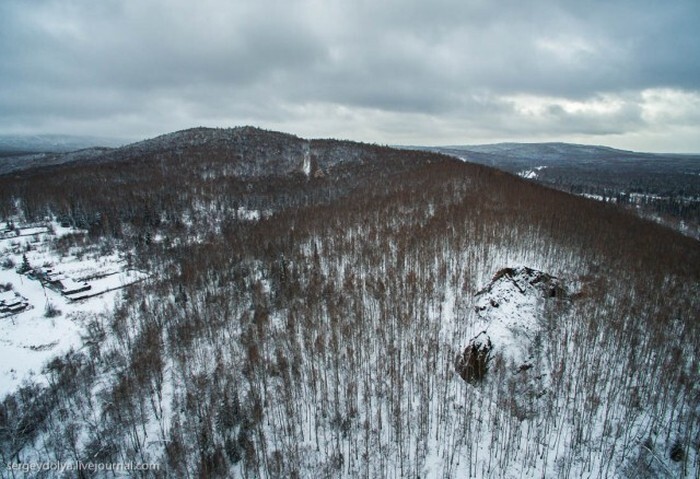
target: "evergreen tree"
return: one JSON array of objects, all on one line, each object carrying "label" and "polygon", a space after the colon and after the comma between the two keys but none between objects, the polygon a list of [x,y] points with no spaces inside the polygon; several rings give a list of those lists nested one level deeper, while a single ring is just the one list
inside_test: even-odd
[{"label": "evergreen tree", "polygon": [[17,272],[20,274],[24,274],[31,270],[32,268],[30,264],[26,255],[27,254],[23,254],[22,259],[22,263],[20,267],[18,268]]}]

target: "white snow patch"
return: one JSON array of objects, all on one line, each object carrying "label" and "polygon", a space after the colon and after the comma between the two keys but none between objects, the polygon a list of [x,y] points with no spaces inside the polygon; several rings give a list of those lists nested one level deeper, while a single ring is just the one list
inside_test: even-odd
[{"label": "white snow patch", "polygon": [[262,212],[258,210],[249,209],[243,206],[242,206],[237,209],[236,214],[237,219],[247,221],[258,221],[261,217],[265,216],[265,217],[269,216],[267,212]]},{"label": "white snow patch", "polygon": [[304,145],[304,152],[302,168],[303,173],[308,177],[311,173],[311,163],[310,150],[310,146],[308,143]]},{"label": "white snow patch", "polygon": [[605,201],[605,197],[601,195],[593,194],[583,193],[580,195],[586,198],[591,199],[598,201]]},{"label": "white snow patch", "polygon": [[526,179],[536,179],[538,175],[537,172],[538,172],[546,168],[546,166],[538,166],[531,169],[525,170],[522,171],[517,173],[517,175]]},{"label": "white snow patch", "polygon": [[[0,399],[13,392],[26,380],[45,381],[41,373],[44,365],[55,357],[82,346],[81,334],[85,323],[97,314],[111,311],[118,296],[117,289],[147,278],[145,273],[128,269],[126,261],[117,253],[105,254],[92,247],[88,248],[76,247],[60,253],[53,248],[52,239],[80,231],[47,221],[44,225],[15,226],[14,231],[20,231],[20,235],[8,235],[0,238],[0,259],[6,266],[0,270],[0,280],[2,299],[6,305],[18,299],[27,304],[26,308],[15,314],[3,313],[0,319]],[[46,283],[17,272],[25,257],[37,275],[53,282]],[[60,313],[51,317],[47,314],[49,306]],[[86,285],[91,287],[86,291],[67,293],[84,289]],[[9,285],[9,291],[3,291]]]},{"label": "white snow patch", "polygon": [[537,334],[544,328],[541,317],[544,296],[556,294],[554,288],[559,286],[557,279],[541,272],[524,267],[503,270],[497,274],[487,288],[477,293],[476,308],[477,314],[486,333],[493,343],[494,354],[499,354],[510,363],[520,366],[528,362],[532,344]]}]

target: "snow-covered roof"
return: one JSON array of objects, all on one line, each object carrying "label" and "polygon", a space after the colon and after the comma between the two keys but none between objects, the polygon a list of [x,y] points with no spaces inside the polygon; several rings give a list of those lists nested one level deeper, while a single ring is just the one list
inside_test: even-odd
[{"label": "snow-covered roof", "polygon": [[16,294],[12,291],[7,291],[5,292],[0,292],[0,302],[15,301],[16,299]]},{"label": "snow-covered roof", "polygon": [[89,283],[81,282],[77,282],[69,278],[64,279],[60,282],[63,286],[63,293],[66,294],[90,288]]}]

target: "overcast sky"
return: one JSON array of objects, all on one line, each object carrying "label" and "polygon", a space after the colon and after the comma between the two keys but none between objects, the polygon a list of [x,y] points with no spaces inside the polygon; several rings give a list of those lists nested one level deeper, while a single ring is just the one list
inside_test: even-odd
[{"label": "overcast sky", "polygon": [[313,137],[331,137],[392,144],[466,144],[505,141],[566,141],[601,144],[637,150],[700,152],[700,0],[567,1],[419,0],[0,0],[0,134],[58,133],[139,139],[194,126],[235,126],[247,124]]}]

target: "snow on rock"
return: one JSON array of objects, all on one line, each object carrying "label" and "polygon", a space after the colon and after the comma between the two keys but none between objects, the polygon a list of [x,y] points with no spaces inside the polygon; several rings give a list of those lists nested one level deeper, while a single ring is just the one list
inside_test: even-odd
[{"label": "snow on rock", "polygon": [[468,382],[481,379],[486,373],[487,364],[498,357],[516,372],[532,368],[533,345],[537,336],[547,328],[546,320],[543,313],[546,302],[551,299],[564,297],[568,294],[557,277],[527,267],[503,268],[498,272],[487,286],[476,294],[475,310],[484,330],[472,338],[462,354],[458,356],[456,364],[457,372]]}]

